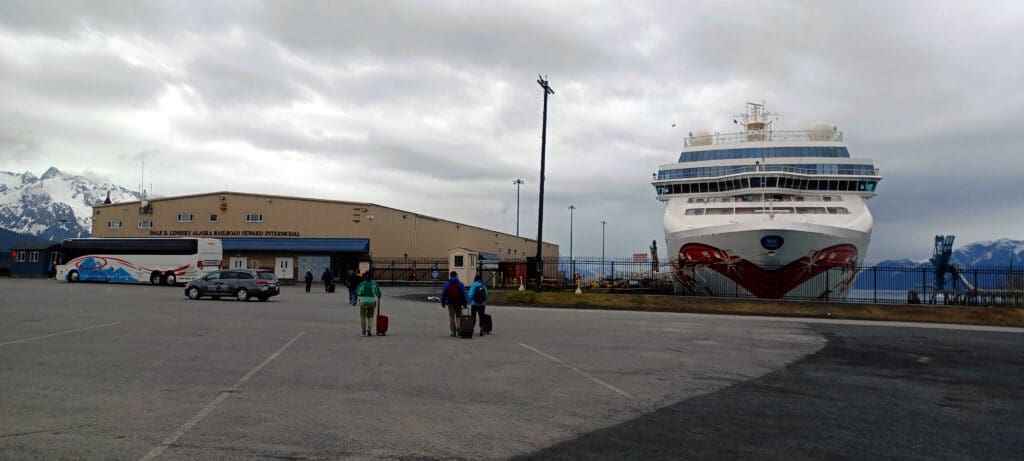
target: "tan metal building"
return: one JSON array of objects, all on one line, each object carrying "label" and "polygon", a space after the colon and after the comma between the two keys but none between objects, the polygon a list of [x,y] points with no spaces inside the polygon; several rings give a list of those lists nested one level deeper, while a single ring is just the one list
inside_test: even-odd
[{"label": "tan metal building", "polygon": [[[209,193],[94,206],[92,232],[93,237],[127,237],[184,236],[220,238],[224,244],[224,267],[273,268],[282,279],[300,278],[307,268],[312,269],[318,280],[324,267],[330,267],[335,274],[358,268],[359,263],[382,257],[413,259],[430,258],[445,260],[451,249],[464,248],[495,255],[501,259],[520,259],[536,254],[536,240],[370,203],[353,202],[233,192]],[[544,243],[543,251],[544,258],[558,256],[558,245]]]}]

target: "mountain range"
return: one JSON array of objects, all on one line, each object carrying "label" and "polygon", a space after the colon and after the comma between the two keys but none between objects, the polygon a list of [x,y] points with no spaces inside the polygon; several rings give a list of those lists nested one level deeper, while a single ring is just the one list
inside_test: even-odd
[{"label": "mountain range", "polygon": [[66,238],[90,236],[92,221],[92,206],[103,203],[109,191],[111,201],[120,202],[140,200],[141,194],[116,185],[106,180],[66,174],[51,166],[40,177],[30,172],[21,173],[0,172],[0,228],[20,234],[30,235],[47,240],[58,242]]}]

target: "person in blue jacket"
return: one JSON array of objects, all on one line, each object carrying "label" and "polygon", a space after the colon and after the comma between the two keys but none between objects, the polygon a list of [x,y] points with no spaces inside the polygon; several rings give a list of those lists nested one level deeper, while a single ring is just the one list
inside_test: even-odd
[{"label": "person in blue jacket", "polygon": [[474,318],[474,325],[481,325],[480,336],[484,336],[482,322],[488,295],[488,291],[486,287],[482,282],[482,276],[477,274],[469,290],[469,301],[471,308],[471,313]]}]

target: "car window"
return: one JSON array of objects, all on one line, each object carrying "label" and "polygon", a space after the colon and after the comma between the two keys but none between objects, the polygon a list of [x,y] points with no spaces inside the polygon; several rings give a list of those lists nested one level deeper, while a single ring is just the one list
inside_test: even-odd
[{"label": "car window", "polygon": [[220,279],[222,274],[219,272],[213,272],[204,277],[204,280],[209,281],[215,281]]},{"label": "car window", "polygon": [[221,279],[224,280],[236,279],[237,277],[235,272],[231,271],[225,271],[227,272],[222,272]]},{"label": "car window", "polygon": [[276,277],[274,273],[270,272],[259,272],[258,275],[260,279],[267,280],[276,280]]},{"label": "car window", "polygon": [[241,279],[252,279],[256,278],[250,273],[244,272],[240,272],[236,273],[236,278]]}]

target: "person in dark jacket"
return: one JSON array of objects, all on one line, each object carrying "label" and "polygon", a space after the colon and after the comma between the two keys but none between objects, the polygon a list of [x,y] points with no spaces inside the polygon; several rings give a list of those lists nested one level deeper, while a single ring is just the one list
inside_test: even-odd
[{"label": "person in dark jacket", "polygon": [[329,288],[332,283],[333,279],[333,274],[328,266],[323,273],[321,279],[323,282],[325,291],[329,291]]},{"label": "person in dark jacket", "polygon": [[449,280],[445,284],[442,290],[441,299],[442,308],[447,307],[450,321],[450,336],[454,337],[458,336],[458,319],[461,314],[461,309],[467,306],[466,295],[466,290],[464,284],[458,279],[458,275],[456,271],[451,271]]},{"label": "person in dark jacket", "polygon": [[349,301],[352,306],[357,306],[357,294],[356,292],[358,287],[362,281],[362,277],[354,270],[349,272],[347,283],[347,287],[349,291]]},{"label": "person in dark jacket", "polygon": [[311,285],[314,279],[314,276],[310,269],[307,266],[307,270],[304,277],[305,286],[305,290],[308,294],[309,293],[311,289]]}]

